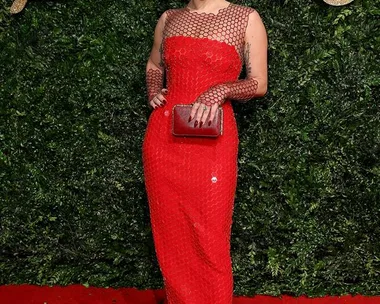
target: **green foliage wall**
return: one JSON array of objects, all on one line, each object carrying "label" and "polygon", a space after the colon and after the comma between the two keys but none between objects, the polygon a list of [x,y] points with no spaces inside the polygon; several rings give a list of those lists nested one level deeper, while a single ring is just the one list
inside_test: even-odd
[{"label": "green foliage wall", "polygon": [[[93,1],[30,1],[22,13],[11,17],[7,11],[12,1],[1,0],[0,61],[0,284],[19,283],[66,285],[76,283],[115,287],[162,288],[163,284],[154,250],[142,173],[141,146],[149,112],[145,92],[145,65],[151,47],[154,27],[159,16],[166,9],[185,5],[180,1],[147,0]],[[240,133],[239,178],[235,204],[231,249],[236,294],[301,294],[316,295],[350,293],[374,294],[380,292],[380,197],[379,190],[380,120],[379,109],[380,87],[379,54],[380,46],[379,1],[356,1],[347,7],[330,7],[322,2],[309,0],[273,1],[243,1],[258,10],[267,28],[269,40],[269,92],[264,98],[234,105]]]}]

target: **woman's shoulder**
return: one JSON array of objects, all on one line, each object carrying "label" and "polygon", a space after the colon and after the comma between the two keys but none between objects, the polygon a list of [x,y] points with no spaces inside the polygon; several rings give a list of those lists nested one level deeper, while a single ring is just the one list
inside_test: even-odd
[{"label": "woman's shoulder", "polygon": [[170,16],[177,13],[183,12],[185,11],[185,7],[180,7],[182,8],[171,8],[164,11],[163,14],[167,15],[165,16]]},{"label": "woman's shoulder", "polygon": [[172,19],[174,17],[172,16],[181,15],[180,13],[185,11],[185,8],[171,8],[166,10],[161,14],[160,20],[161,19],[162,19],[164,24],[166,23],[168,19]]},{"label": "woman's shoulder", "polygon": [[261,22],[263,20],[262,19],[258,11],[254,8],[253,7],[236,4],[231,4],[235,7],[235,11],[234,15],[244,17],[242,18],[247,18],[248,22],[251,23]]},{"label": "woman's shoulder", "polygon": [[160,17],[159,18],[159,22],[160,22],[164,25],[165,25],[168,19],[173,15],[184,10],[184,8],[171,8],[162,12]]},{"label": "woman's shoulder", "polygon": [[255,8],[248,6],[237,4],[231,3],[231,7],[235,9],[237,12],[242,13],[251,14],[249,13],[257,12]]}]

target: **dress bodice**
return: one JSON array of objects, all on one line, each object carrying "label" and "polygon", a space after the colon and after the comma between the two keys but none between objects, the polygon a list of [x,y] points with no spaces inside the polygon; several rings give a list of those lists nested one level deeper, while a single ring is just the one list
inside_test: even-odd
[{"label": "dress bodice", "polygon": [[187,94],[180,94],[183,100],[186,96],[189,102],[193,102],[195,97],[213,85],[224,82],[237,80],[243,66],[245,33],[248,22],[249,14],[255,10],[253,8],[230,3],[227,7],[221,8],[217,14],[191,11],[188,7],[166,10],[167,16],[163,32],[162,49],[162,61],[165,67],[168,91],[176,95],[181,92]]}]

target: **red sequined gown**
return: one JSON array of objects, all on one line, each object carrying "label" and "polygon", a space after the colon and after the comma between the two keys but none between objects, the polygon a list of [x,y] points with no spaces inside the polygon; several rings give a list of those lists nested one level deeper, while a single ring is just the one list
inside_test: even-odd
[{"label": "red sequined gown", "polygon": [[[143,157],[144,175],[149,204],[151,224],[156,254],[165,284],[166,297],[165,304],[232,304],[233,280],[230,252],[230,239],[237,174],[238,134],[236,123],[230,99],[251,99],[258,84],[238,79],[244,60],[244,36],[251,8],[230,3],[228,7],[220,9],[217,14],[195,12],[186,7],[167,10],[162,45],[162,53],[166,76],[168,93],[166,96],[167,104],[152,111],[149,120],[143,143]],[[223,133],[218,139],[174,137],[171,132],[171,111],[174,104],[188,104],[194,102],[199,95],[214,85],[229,82],[231,98],[226,99],[222,106],[224,111]],[[150,98],[163,87],[163,79],[158,71],[147,76],[147,87]]]}]

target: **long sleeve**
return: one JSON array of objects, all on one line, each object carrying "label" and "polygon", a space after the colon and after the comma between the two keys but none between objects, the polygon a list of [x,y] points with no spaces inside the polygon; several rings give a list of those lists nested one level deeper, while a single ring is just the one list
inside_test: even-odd
[{"label": "long sleeve", "polygon": [[161,16],[156,24],[154,36],[154,40],[151,52],[146,67],[146,83],[147,95],[150,102],[156,94],[160,93],[163,88],[165,71],[165,67],[162,54],[163,52],[163,43],[162,45],[163,37],[163,30],[166,18],[166,10]]},{"label": "long sleeve", "polygon": [[233,81],[227,82],[213,86],[210,88],[198,98],[198,101],[205,104],[209,106],[217,102],[220,106],[226,99],[231,99],[240,101],[244,102],[249,100],[256,96],[256,94],[258,87],[258,81],[254,78],[249,78],[247,79],[240,79]]},{"label": "long sleeve", "polygon": [[157,68],[148,68],[146,72],[146,83],[148,98],[149,101],[157,94],[163,89],[164,78],[164,74],[162,70]]},{"label": "long sleeve", "polygon": [[244,79],[225,83],[226,88],[227,86],[227,91],[226,98],[229,99],[237,100],[242,101],[247,101],[255,97],[258,87],[258,81],[254,78],[250,78],[248,79]]}]

